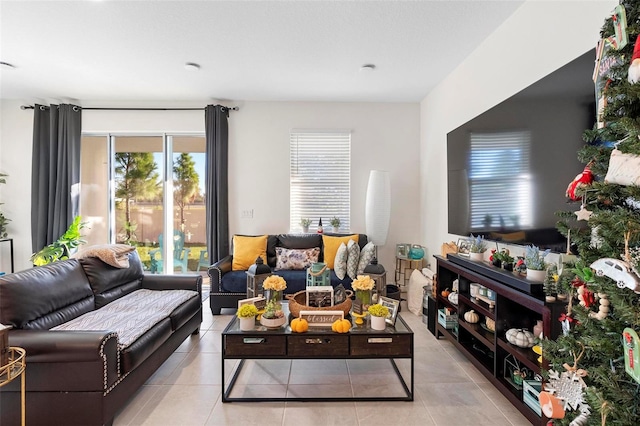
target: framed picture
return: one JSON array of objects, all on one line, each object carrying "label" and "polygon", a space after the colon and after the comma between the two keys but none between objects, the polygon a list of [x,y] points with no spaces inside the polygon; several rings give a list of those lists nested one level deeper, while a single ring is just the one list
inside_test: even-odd
[{"label": "framed picture", "polygon": [[395,299],[389,298],[384,296],[380,296],[379,299],[378,304],[385,306],[389,309],[389,316],[385,319],[386,323],[391,324],[389,325],[395,326],[396,319],[398,314],[400,305],[400,301]]},{"label": "framed picture", "polygon": [[260,310],[264,309],[266,305],[266,301],[265,297],[258,296],[260,297],[256,297],[245,299],[239,300],[238,303],[238,307],[239,309],[242,305],[249,304],[254,304],[258,310]]},{"label": "framed picture", "polygon": [[409,254],[410,246],[412,245],[404,243],[402,244],[397,244],[396,247],[396,257],[403,259],[407,259]]},{"label": "framed picture", "polygon": [[331,327],[333,323],[337,320],[344,319],[344,311],[323,311],[299,311],[299,318],[307,320],[309,327]]},{"label": "framed picture", "polygon": [[306,286],[306,305],[312,307],[320,308],[325,307],[329,307],[334,305],[333,298],[334,290],[332,286]]},{"label": "framed picture", "polygon": [[458,254],[464,256],[468,256],[470,252],[471,242],[472,241],[468,238],[459,238],[457,243],[458,249]]}]

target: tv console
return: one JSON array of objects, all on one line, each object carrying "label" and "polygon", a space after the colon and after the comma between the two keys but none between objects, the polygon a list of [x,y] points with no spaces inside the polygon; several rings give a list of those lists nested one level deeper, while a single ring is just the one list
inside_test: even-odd
[{"label": "tv console", "polygon": [[[543,335],[554,339],[562,331],[558,318],[565,309],[565,303],[545,303],[541,283],[528,281],[516,273],[504,271],[484,262],[472,261],[465,257],[450,254],[446,257],[435,256],[437,263],[436,306],[436,319],[435,338],[443,337],[452,342],[491,383],[534,425],[546,425],[548,420],[533,410],[523,401],[523,394],[530,393],[530,384],[539,384],[541,368],[537,354],[529,348],[520,348],[508,342],[505,337],[506,331],[512,328],[525,328],[531,331],[538,321],[542,321]],[[471,283],[477,283],[496,293],[493,308],[482,299],[471,296]],[[458,280],[458,305],[454,304],[440,293],[444,290],[453,288],[453,281]],[[473,309],[481,319],[476,323],[470,323],[464,320],[464,314]],[[495,321],[495,332],[491,332],[485,322],[486,317]],[[521,380],[513,375],[514,370],[525,371],[528,375]],[[445,308],[458,316],[444,317]]]}]

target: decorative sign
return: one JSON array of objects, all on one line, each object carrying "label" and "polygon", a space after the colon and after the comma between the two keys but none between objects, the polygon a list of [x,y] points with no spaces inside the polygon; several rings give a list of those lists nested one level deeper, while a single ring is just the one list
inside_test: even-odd
[{"label": "decorative sign", "polygon": [[363,315],[363,306],[362,301],[356,298],[353,300],[352,301],[352,307],[351,309],[352,313],[359,315]]},{"label": "decorative sign", "polygon": [[320,308],[333,306],[333,296],[334,290],[332,286],[306,286],[306,304],[307,306]]},{"label": "decorative sign", "polygon": [[625,328],[623,332],[623,349],[625,360],[625,370],[635,381],[640,383],[640,341],[637,332],[630,328]]},{"label": "decorative sign", "polygon": [[266,298],[264,297],[258,296],[260,297],[256,297],[244,299],[238,301],[238,308],[246,304],[254,304],[259,311],[265,309],[266,303]]},{"label": "decorative sign", "polygon": [[335,321],[344,319],[344,311],[300,311],[298,318],[305,319],[310,327],[330,327]]}]

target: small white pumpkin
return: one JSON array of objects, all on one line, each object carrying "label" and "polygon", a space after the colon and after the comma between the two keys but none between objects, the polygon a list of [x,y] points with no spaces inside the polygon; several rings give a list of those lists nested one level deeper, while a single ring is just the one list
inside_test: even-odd
[{"label": "small white pumpkin", "polygon": [[477,323],[479,320],[479,316],[474,310],[470,310],[470,311],[465,312],[464,317],[465,321],[469,323]]},{"label": "small white pumpkin", "polygon": [[511,328],[506,333],[506,338],[508,342],[516,346],[523,348],[531,348],[534,344],[534,337],[533,333],[525,329],[521,329]]},{"label": "small white pumpkin", "polygon": [[454,291],[455,292],[451,292],[448,296],[448,299],[452,304],[457,305],[458,305],[458,293]]}]

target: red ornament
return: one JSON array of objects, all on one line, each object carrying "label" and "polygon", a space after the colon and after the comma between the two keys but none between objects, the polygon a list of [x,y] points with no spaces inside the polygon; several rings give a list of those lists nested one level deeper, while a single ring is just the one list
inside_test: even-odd
[{"label": "red ornament", "polygon": [[594,180],[594,177],[590,169],[591,162],[586,165],[583,171],[575,177],[573,181],[568,185],[566,192],[566,196],[572,200],[577,201],[580,197],[575,194],[576,189],[585,186],[591,185]]}]

